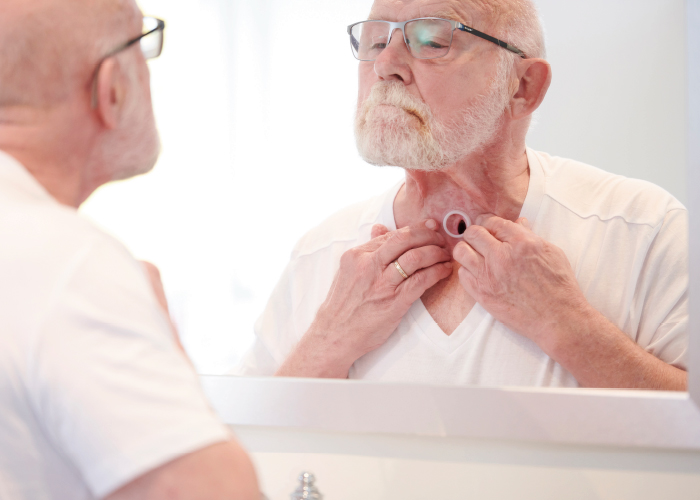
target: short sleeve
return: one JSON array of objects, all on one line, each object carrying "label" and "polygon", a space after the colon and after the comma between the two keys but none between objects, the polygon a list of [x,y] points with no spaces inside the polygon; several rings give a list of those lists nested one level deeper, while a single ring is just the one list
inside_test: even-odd
[{"label": "short sleeve", "polygon": [[687,369],[688,328],[688,255],[689,251],[688,232],[688,217],[686,209],[674,209],[667,213],[649,248],[646,258],[642,267],[635,295],[634,308],[641,313],[636,341],[642,347],[663,361],[682,369]]},{"label": "short sleeve", "polygon": [[298,282],[296,274],[296,261],[293,257],[286,267],[270,297],[263,312],[254,325],[255,341],[251,348],[246,352],[241,361],[230,373],[235,375],[258,376],[272,376],[281,365],[298,340],[299,333],[295,323],[295,313],[298,309],[295,305],[295,289],[294,284]]},{"label": "short sleeve", "polygon": [[165,316],[159,308],[140,264],[117,242],[107,238],[98,238],[73,269],[67,270],[62,284],[55,291],[47,315],[43,318],[30,364],[28,383],[33,406],[49,440],[79,471],[93,494],[100,498],[148,471],[177,457],[230,438],[230,433],[211,410],[202,392],[197,376],[185,357],[176,347]]},{"label": "short sleeve", "polygon": [[280,366],[271,355],[268,350],[260,339],[256,338],[255,342],[243,357],[240,363],[228,374],[238,376],[273,376]]}]

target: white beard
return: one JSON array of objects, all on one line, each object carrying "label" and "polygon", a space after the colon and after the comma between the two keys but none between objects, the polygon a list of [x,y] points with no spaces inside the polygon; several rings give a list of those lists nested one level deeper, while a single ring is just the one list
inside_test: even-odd
[{"label": "white beard", "polygon": [[388,165],[401,167],[411,170],[438,171],[481,149],[491,141],[498,129],[510,97],[508,79],[511,63],[509,57],[501,57],[496,75],[486,93],[477,97],[460,119],[444,125],[434,117],[429,107],[423,101],[409,93],[401,82],[380,81],[374,85],[366,99],[358,108],[355,119],[355,133],[357,148],[362,158],[369,163],[378,166]]}]

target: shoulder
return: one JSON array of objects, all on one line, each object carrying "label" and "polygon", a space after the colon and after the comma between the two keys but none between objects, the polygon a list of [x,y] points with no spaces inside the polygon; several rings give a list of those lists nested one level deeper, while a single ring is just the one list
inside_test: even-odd
[{"label": "shoulder", "polygon": [[121,242],[74,209],[54,203],[15,205],[12,217],[3,217],[0,221],[0,233],[5,241],[10,238],[11,243],[4,245],[1,252],[6,261],[30,262],[47,267],[61,268],[82,255],[95,254],[95,257],[131,259],[131,254]]},{"label": "shoulder", "polygon": [[364,201],[349,206],[333,214],[320,224],[309,231],[297,242],[292,254],[292,259],[309,256],[338,245],[349,248],[361,243],[368,239],[372,226],[377,223],[385,223],[382,219],[387,210],[393,206],[393,199],[399,186],[395,186],[389,190],[379,195]]},{"label": "shoulder", "polygon": [[9,321],[11,315],[26,327],[31,328],[27,323],[37,319],[63,289],[75,278],[76,274],[86,275],[86,266],[93,272],[98,269],[103,269],[99,276],[94,276],[94,281],[104,277],[105,273],[115,276],[133,276],[138,270],[138,264],[124,245],[73,209],[59,204],[53,200],[9,199],[0,199],[0,237],[4,243],[0,247],[0,298],[7,304],[16,304],[15,308],[9,307],[2,316]]},{"label": "shoulder", "polygon": [[542,166],[545,179],[545,196],[581,218],[595,218],[605,221],[618,218],[629,224],[642,225],[656,227],[663,223],[668,213],[675,210],[686,212],[685,207],[673,196],[662,188],[647,181],[616,175],[590,165],[570,159],[549,156],[545,153],[535,152]]}]

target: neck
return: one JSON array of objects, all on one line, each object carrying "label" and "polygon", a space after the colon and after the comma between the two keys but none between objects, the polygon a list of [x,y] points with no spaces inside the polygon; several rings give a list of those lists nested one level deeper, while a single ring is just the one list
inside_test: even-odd
[{"label": "neck", "polygon": [[0,108],[0,149],[18,160],[41,185],[60,203],[77,208],[95,189],[86,174],[89,170],[85,145],[91,142],[86,134],[72,124],[79,123],[78,118],[67,113],[65,108],[42,109],[33,107],[14,106]]},{"label": "neck", "polygon": [[394,210],[397,227],[403,227],[417,222],[422,219],[433,218],[441,225],[445,215],[452,210],[459,210],[466,213],[473,222],[477,216],[488,213],[513,221],[519,217],[529,186],[529,168],[524,145],[507,153],[491,149],[467,157],[457,163],[437,172],[415,171],[406,170],[406,183],[395,199]]}]

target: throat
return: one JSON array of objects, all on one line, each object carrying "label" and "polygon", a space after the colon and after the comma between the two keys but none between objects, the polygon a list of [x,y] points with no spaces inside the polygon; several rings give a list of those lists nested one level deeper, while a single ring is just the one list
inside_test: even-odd
[{"label": "throat", "polygon": [[476,303],[476,302],[464,289],[459,282],[458,273],[459,265],[453,261],[454,272],[447,278],[439,282],[423,294],[421,301],[432,318],[444,333],[449,336],[454,332],[465,319]]}]

